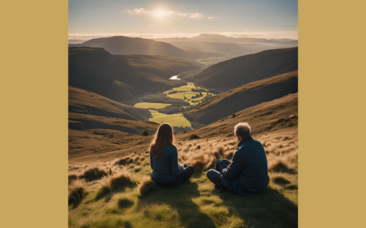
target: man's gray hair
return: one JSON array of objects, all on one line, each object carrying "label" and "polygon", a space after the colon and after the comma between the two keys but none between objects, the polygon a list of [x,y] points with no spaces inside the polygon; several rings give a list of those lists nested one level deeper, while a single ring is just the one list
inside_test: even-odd
[{"label": "man's gray hair", "polygon": [[246,136],[250,135],[251,131],[251,129],[250,125],[246,122],[241,122],[237,124],[234,128],[234,134],[237,135],[238,135],[242,138],[246,137]]}]

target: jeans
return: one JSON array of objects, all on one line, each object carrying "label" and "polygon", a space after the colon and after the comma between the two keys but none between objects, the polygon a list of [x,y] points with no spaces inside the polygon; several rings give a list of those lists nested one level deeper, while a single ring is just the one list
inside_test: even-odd
[{"label": "jeans", "polygon": [[216,164],[215,169],[216,170],[211,169],[207,171],[207,177],[217,186],[215,187],[222,188],[226,188],[222,185],[221,181],[222,177],[222,173],[221,175],[223,169],[228,167],[229,164],[231,164],[231,162],[227,160],[223,160],[219,159]]},{"label": "jeans", "polygon": [[194,172],[194,168],[191,166],[187,166],[189,167],[185,168],[183,172],[174,178],[174,179],[167,182],[161,183],[156,183],[159,185],[165,187],[173,187],[177,186],[181,184],[183,184],[188,181],[193,174]]}]

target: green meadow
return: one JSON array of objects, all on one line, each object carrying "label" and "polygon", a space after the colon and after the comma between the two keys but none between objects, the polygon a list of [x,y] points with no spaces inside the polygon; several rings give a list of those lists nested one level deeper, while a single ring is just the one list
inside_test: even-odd
[{"label": "green meadow", "polygon": [[[165,122],[169,122],[172,126],[181,127],[191,127],[191,123],[181,114],[183,113],[169,114],[161,113],[157,111],[151,109],[162,109],[172,104],[160,103],[141,102],[135,104],[134,107],[141,108],[149,109],[152,116],[149,120],[150,121],[158,123]],[[206,92],[201,92],[202,96],[197,97],[192,99],[192,97],[196,96],[200,92],[192,92],[192,89],[198,89],[207,91],[206,89],[196,86],[192,82],[188,82],[187,85],[182,86],[178,87],[174,87],[173,89],[165,91],[164,93],[168,97],[177,99],[181,99],[187,102],[191,105],[195,105],[203,99],[209,94],[214,96],[214,94]],[[174,91],[178,91],[175,93],[170,93]]]},{"label": "green meadow", "polygon": [[158,123],[167,122],[173,126],[182,127],[191,127],[191,123],[181,114],[183,113],[173,114],[167,114],[161,113],[157,111],[153,110],[149,110],[151,113],[153,117],[148,120],[154,122]]},{"label": "green meadow", "polygon": [[137,103],[133,106],[137,108],[154,109],[159,109],[164,108],[168,106],[170,106],[170,104],[162,103],[157,103],[143,102],[139,102],[141,103]]}]

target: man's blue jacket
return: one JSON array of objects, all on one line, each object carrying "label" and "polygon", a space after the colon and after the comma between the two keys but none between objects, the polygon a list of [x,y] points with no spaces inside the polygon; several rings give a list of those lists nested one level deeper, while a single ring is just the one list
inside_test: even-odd
[{"label": "man's blue jacket", "polygon": [[237,194],[244,195],[252,195],[257,194],[261,192],[265,189],[267,185],[269,180],[268,173],[268,167],[266,155],[265,151],[262,145],[259,141],[255,140],[249,135],[248,135],[239,142],[238,147],[233,157],[231,165],[229,169],[223,169],[222,173],[223,175],[221,181],[224,186],[232,192]]}]

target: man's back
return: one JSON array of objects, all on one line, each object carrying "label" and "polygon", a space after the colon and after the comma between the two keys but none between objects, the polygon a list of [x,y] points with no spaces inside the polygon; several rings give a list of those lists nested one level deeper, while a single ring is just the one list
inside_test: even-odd
[{"label": "man's back", "polygon": [[223,171],[223,177],[222,182],[224,186],[233,192],[243,195],[251,195],[256,194],[263,191],[266,187],[268,183],[268,165],[265,151],[262,145],[259,141],[255,140],[249,135],[242,140],[239,144],[238,148],[233,157],[232,163],[229,169]]}]

